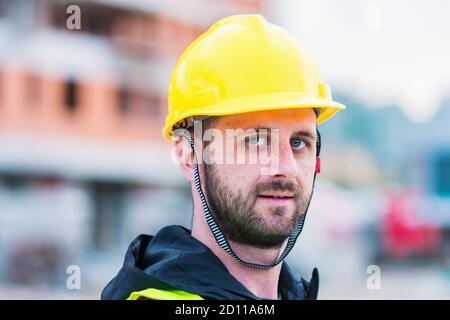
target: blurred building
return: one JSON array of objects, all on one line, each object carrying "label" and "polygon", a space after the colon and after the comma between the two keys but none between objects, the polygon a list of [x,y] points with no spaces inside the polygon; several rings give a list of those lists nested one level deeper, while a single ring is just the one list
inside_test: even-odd
[{"label": "blurred building", "polygon": [[[171,161],[169,144],[162,140],[161,132],[167,108],[166,98],[171,71],[177,59],[190,42],[215,21],[225,16],[240,13],[263,12],[268,0],[230,0],[208,1],[204,0],[164,1],[142,0],[50,1],[0,0],[0,267],[0,280],[26,283],[48,278],[57,279],[60,275],[47,275],[57,269],[44,266],[81,261],[78,256],[115,252],[114,256],[121,257],[126,244],[140,232],[151,233],[168,222],[189,225],[191,206],[187,186]],[[79,28],[68,29],[68,21],[79,8]],[[42,277],[26,277],[30,271]],[[35,264],[35,270],[26,269]]]}]

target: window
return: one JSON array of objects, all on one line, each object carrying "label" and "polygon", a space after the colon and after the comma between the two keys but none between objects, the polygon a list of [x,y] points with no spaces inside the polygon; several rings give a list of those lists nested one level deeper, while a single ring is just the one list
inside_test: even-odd
[{"label": "window", "polygon": [[116,183],[93,182],[91,185],[91,193],[93,202],[93,233],[92,235],[94,248],[101,250],[107,250],[116,248],[120,241],[121,223],[124,213],[124,202],[127,192],[127,185]]},{"label": "window", "polygon": [[65,105],[68,111],[70,112],[74,112],[77,106],[78,101],[78,85],[74,79],[70,79],[66,81],[65,86]]},{"label": "window", "polygon": [[121,115],[126,115],[129,111],[129,93],[128,89],[124,86],[121,86],[119,90],[119,95],[118,108]]}]

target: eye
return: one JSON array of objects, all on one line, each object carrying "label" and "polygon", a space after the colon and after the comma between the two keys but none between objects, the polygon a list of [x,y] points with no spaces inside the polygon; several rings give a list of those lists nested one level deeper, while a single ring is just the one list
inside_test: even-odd
[{"label": "eye", "polygon": [[248,144],[251,145],[265,145],[267,140],[265,136],[259,135],[252,135],[254,136],[249,136],[247,139]]},{"label": "eye", "polygon": [[303,149],[306,145],[304,141],[302,139],[296,138],[292,138],[290,142],[291,142],[291,146],[295,149],[299,150]]}]

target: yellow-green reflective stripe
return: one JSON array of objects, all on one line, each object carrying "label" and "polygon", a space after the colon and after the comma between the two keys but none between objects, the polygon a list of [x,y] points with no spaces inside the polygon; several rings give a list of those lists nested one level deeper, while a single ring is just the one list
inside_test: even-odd
[{"label": "yellow-green reflective stripe", "polygon": [[136,300],[141,297],[153,300],[205,300],[201,296],[190,293],[185,291],[179,290],[173,289],[175,290],[163,290],[151,288],[131,293],[127,300]]}]

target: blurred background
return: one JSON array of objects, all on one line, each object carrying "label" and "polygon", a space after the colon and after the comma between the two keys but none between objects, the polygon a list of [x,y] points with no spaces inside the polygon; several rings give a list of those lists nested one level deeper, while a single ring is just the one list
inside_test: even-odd
[{"label": "blurred background", "polygon": [[[190,227],[191,197],[187,184],[170,158],[170,145],[160,136],[167,107],[167,93],[170,75],[178,57],[191,41],[224,16],[243,13],[262,13],[268,20],[290,29],[311,52],[319,66],[324,80],[330,84],[336,100],[347,104],[347,110],[321,126],[323,139],[322,172],[319,177],[305,228],[288,260],[309,280],[312,267],[318,267],[321,275],[320,299],[450,299],[450,88],[450,3],[446,1],[328,0],[301,1],[291,0],[93,0],[89,1],[27,0],[0,0],[0,299],[98,299],[103,288],[119,269],[128,243],[141,233],[153,234],[167,224],[179,224]],[[66,283],[74,264],[81,272],[80,289],[69,289]],[[69,27],[77,23],[69,6],[75,4],[81,13],[79,29]]]}]

